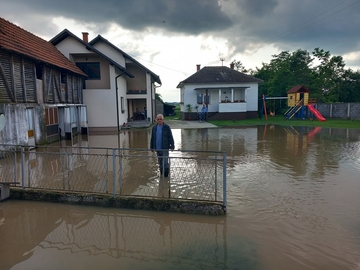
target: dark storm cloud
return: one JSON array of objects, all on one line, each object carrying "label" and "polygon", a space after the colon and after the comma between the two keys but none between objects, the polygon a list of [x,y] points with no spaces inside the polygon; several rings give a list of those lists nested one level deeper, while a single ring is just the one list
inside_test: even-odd
[{"label": "dark storm cloud", "polygon": [[234,27],[228,32],[222,33],[228,37],[228,42],[233,45],[236,49],[242,51],[252,46],[260,46],[268,44],[273,44],[281,50],[295,50],[301,48],[310,51],[317,47],[328,50],[333,54],[344,54],[349,51],[360,50],[360,20],[357,18],[360,10],[360,0],[320,0],[308,1],[286,0],[272,0],[268,1],[254,0],[238,0],[236,3],[236,13],[233,5],[225,6],[232,1],[224,1],[225,10],[230,16],[234,22]]},{"label": "dark storm cloud", "polygon": [[40,13],[46,16],[58,16],[69,17],[82,22],[87,23],[92,22],[100,25],[106,25],[111,21],[126,29],[140,31],[150,27],[158,27],[173,32],[192,34],[195,35],[210,31],[219,31],[231,27],[232,23],[227,14],[223,13],[220,7],[217,0],[116,0],[108,0],[104,1],[94,0],[64,0],[60,1],[56,0],[34,0],[30,1],[20,0],[12,0],[14,4],[21,3],[22,9],[29,9],[24,15],[31,13]]},{"label": "dark storm cloud", "polygon": [[358,17],[360,9],[360,0],[241,0],[95,0],[5,0],[0,0],[0,15],[11,21],[20,23],[22,27],[29,31],[52,37],[59,32],[54,30],[51,18],[58,17],[71,18],[85,27],[91,25],[93,31],[100,34],[106,32],[112,22],[139,35],[144,30],[159,31],[169,36],[180,35],[206,35],[225,39],[231,54],[241,53],[245,50],[256,50],[262,46],[272,44],[280,50],[295,50],[300,48],[310,51],[317,47],[329,50],[332,54],[340,55],[348,52],[360,50],[360,21]]}]

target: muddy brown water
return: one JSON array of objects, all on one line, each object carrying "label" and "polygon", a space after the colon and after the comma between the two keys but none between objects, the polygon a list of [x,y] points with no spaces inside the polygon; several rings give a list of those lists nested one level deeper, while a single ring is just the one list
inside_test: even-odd
[{"label": "muddy brown water", "polygon": [[[263,126],[233,129],[173,129],[177,149],[227,151],[228,211],[226,216],[210,216],[116,209],[9,200],[0,204],[0,269],[199,269],[360,269],[360,130],[336,129],[318,129],[299,127]],[[87,137],[75,137],[73,141],[61,142],[60,145],[147,148],[149,144],[149,130],[130,130],[117,135],[91,135]]]}]

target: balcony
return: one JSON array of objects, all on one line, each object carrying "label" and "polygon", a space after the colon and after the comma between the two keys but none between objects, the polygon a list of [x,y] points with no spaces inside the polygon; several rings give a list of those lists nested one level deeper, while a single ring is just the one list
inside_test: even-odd
[{"label": "balcony", "polygon": [[235,102],[228,101],[224,101],[224,103],[222,99],[221,103],[219,103],[219,112],[246,112],[247,110],[247,103],[244,101],[233,101]]},{"label": "balcony", "polygon": [[145,89],[146,90],[134,89],[129,89],[128,91],[127,89],[127,94],[136,94],[136,95],[140,94],[144,95],[147,94],[147,90]]}]

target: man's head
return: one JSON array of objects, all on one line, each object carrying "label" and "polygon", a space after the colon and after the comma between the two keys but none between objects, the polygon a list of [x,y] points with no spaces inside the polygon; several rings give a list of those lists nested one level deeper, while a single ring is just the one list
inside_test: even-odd
[{"label": "man's head", "polygon": [[164,120],[164,116],[162,114],[158,114],[156,117],[157,124],[161,126],[162,125],[163,125]]},{"label": "man's head", "polygon": [[203,104],[203,107],[205,107],[205,104]]}]

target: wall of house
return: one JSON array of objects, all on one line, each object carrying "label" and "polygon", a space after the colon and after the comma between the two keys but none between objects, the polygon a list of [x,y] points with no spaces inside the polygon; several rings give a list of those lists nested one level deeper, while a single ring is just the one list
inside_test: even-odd
[{"label": "wall of house", "polygon": [[[68,132],[72,135],[81,134],[86,134],[87,130],[87,116],[86,107],[82,105],[74,105],[64,106],[44,104],[0,104],[0,119],[2,119],[0,126],[0,144],[16,144],[28,146],[32,146],[45,144],[60,140],[60,138],[65,139]],[[29,125],[29,121],[33,122],[33,125],[35,144],[30,140],[28,135]],[[55,114],[51,114],[51,118],[55,121],[49,120],[49,115],[46,115],[49,108],[59,109],[59,112]],[[29,120],[27,117],[26,112],[30,107],[33,112],[33,119]],[[73,117],[68,113],[71,107],[76,111],[76,118]]]},{"label": "wall of house", "polygon": [[126,65],[125,61],[126,61],[122,53],[115,49],[111,46],[101,41],[100,41],[93,45],[94,49],[95,48],[117,63],[122,66],[125,67]]},{"label": "wall of house", "polygon": [[11,144],[16,145],[14,144],[28,145],[28,136],[27,131],[28,131],[26,119],[26,108],[25,104],[0,104],[0,114],[2,114],[5,120],[5,124],[3,128],[0,132],[0,144]]},{"label": "wall of house", "polygon": [[258,91],[258,84],[256,83],[249,83],[248,86],[251,86],[245,90],[245,99],[247,103],[247,111],[253,112],[257,112],[258,110],[258,100],[259,96]]},{"label": "wall of house", "polygon": [[[199,85],[185,85],[183,89],[180,91],[183,96],[183,102],[182,111],[187,113],[186,106],[187,104],[191,104],[195,113],[196,111],[195,106],[200,104],[197,104],[197,96],[199,93],[206,94],[206,88],[208,88],[208,92],[210,95],[210,102],[208,105],[208,112],[218,112],[219,108],[220,100],[226,96],[230,99],[231,97],[231,88],[236,89],[238,93],[234,95],[234,99],[240,96],[244,96],[244,100],[246,101],[246,105],[247,111],[258,111],[258,83],[247,83],[242,86],[238,84],[229,84],[219,85],[217,89],[210,89],[215,87],[211,84],[205,85],[201,85],[201,88],[204,88],[204,90],[194,90],[195,88],[199,88]],[[224,89],[224,91],[221,91],[219,95],[219,89]],[[240,89],[246,87],[246,90]],[[234,105],[239,105],[238,103]]]},{"label": "wall of house", "polygon": [[[148,120],[151,122],[156,118],[155,109],[154,107],[153,109],[153,104],[152,100],[154,100],[155,100],[155,92],[154,85],[152,82],[151,75],[148,73],[146,73],[146,82],[147,92],[146,99],[147,113],[147,117],[151,119]],[[154,96],[154,98],[152,99],[152,96]]]},{"label": "wall of house", "polygon": [[74,62],[74,59],[72,57],[73,54],[89,54],[89,50],[86,49],[84,45],[80,43],[72,37],[69,36],[56,45],[56,48],[65,56],[73,62]]},{"label": "wall of house", "polygon": [[[88,109],[88,120],[89,132],[94,131],[117,131],[117,120],[116,95],[115,76],[121,75],[115,71],[115,67],[111,66],[110,69],[110,77],[114,79],[110,79],[110,89],[84,89],[84,103]],[[127,122],[128,115],[128,111],[126,99],[126,83],[125,74],[117,79],[118,94],[119,116],[119,125]],[[121,97],[124,101],[123,108],[121,106]],[[122,109],[125,109],[123,114]]]},{"label": "wall of house", "polygon": [[128,90],[148,90],[146,83],[146,75],[147,75],[145,71],[134,65],[128,64],[126,67],[126,68],[130,73],[134,75],[134,78],[131,78],[127,77],[127,86]]},{"label": "wall of house", "polygon": [[86,89],[109,89],[110,87],[109,62],[101,57],[95,54],[87,54],[85,55],[73,55],[73,60],[74,58],[75,63],[80,62],[99,62],[100,64],[100,75],[101,79],[100,80],[92,79],[86,79]]}]

